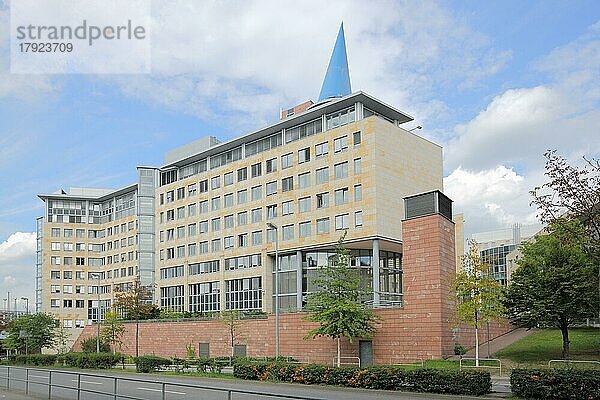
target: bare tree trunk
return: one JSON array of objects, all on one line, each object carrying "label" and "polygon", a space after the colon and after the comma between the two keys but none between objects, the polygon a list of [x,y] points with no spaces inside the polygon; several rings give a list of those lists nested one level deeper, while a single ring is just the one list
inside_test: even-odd
[{"label": "bare tree trunk", "polygon": [[560,325],[560,329],[562,334],[563,344],[562,355],[563,359],[569,359],[570,355],[570,343],[569,339],[568,326],[566,322],[562,321]]},{"label": "bare tree trunk", "polygon": [[136,318],[136,332],[135,347],[136,345],[135,351],[136,357],[139,357],[139,322]]},{"label": "bare tree trunk", "polygon": [[341,339],[338,335],[337,340],[337,367],[340,367],[341,365]]},{"label": "bare tree trunk", "polygon": [[476,366],[479,367],[479,347],[478,328],[478,314],[476,310],[475,312],[475,350]]}]

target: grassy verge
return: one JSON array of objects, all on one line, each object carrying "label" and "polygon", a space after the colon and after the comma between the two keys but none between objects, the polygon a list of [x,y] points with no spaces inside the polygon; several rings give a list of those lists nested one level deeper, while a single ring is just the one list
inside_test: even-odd
[{"label": "grassy verge", "polygon": [[[562,359],[562,337],[560,331],[556,329],[547,329],[532,334],[497,352],[494,357],[508,360],[523,365],[547,365],[548,361],[555,359]],[[574,328],[569,331],[571,359],[576,360],[593,360],[600,361],[600,329],[596,328]]]}]

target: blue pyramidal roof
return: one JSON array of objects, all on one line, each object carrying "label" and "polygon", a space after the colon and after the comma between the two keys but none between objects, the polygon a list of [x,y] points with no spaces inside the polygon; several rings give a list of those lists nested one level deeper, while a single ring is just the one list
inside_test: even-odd
[{"label": "blue pyramidal roof", "polygon": [[323,83],[318,101],[321,101],[329,98],[342,97],[351,93],[351,88],[348,65],[344,32],[342,21],[338,34]]}]

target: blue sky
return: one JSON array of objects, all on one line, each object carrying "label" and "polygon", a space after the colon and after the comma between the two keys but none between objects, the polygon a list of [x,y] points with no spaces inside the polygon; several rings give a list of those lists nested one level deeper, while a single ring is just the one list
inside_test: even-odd
[{"label": "blue sky", "polygon": [[43,210],[37,194],[74,186],[121,187],[136,181],[136,165],[161,165],[164,152],[208,134],[228,139],[277,120],[279,107],[288,107],[308,99],[316,99],[340,22],[344,21],[353,90],[363,90],[415,116],[421,134],[445,147],[445,190],[455,201],[455,210],[465,212],[468,233],[502,227],[516,222],[535,223],[535,210],[530,209],[528,190],[543,181],[543,150],[554,147],[571,160],[578,160],[585,154],[597,157],[600,146],[600,4],[596,1],[508,1],[372,2],[367,8],[363,1],[325,2],[227,2],[209,3],[186,1],[153,1],[152,46],[152,73],[144,75],[17,75],[9,73],[9,3],[0,0],[0,294],[12,289],[21,295],[32,295],[32,281],[35,219]]}]

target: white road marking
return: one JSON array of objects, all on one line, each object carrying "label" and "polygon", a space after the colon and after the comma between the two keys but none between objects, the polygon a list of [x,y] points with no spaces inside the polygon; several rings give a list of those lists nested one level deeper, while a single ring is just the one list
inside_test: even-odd
[{"label": "white road marking", "polygon": [[31,378],[43,378],[47,379],[49,377],[47,376],[31,375],[28,376]]},{"label": "white road marking", "polygon": [[[89,384],[101,385],[104,383],[99,382],[87,381],[82,380],[79,382]],[[77,379],[74,379],[71,381],[76,382],[77,382]]]},{"label": "white road marking", "polygon": [[[154,391],[158,392],[162,392],[162,389],[149,388],[145,388],[140,387],[136,388],[140,390]],[[173,391],[167,390],[165,390],[165,393],[168,393],[182,395],[186,395],[186,393],[182,392]]]}]

